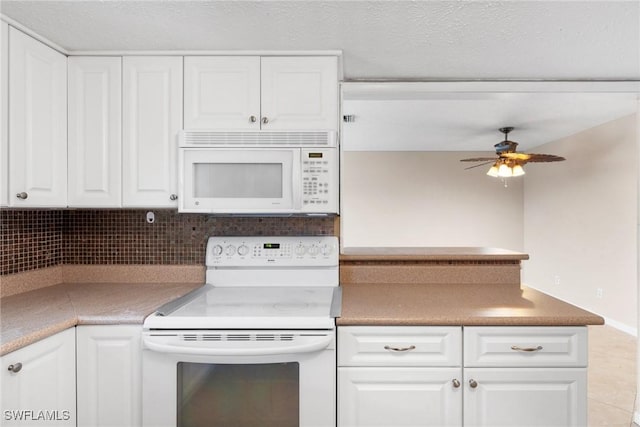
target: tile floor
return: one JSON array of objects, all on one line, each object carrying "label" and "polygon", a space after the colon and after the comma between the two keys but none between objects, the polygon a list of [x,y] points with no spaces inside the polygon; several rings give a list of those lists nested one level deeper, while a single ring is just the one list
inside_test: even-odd
[{"label": "tile floor", "polygon": [[588,383],[589,427],[629,427],[632,423],[632,418],[636,388],[636,338],[606,325],[604,326],[589,326],[589,358]]}]

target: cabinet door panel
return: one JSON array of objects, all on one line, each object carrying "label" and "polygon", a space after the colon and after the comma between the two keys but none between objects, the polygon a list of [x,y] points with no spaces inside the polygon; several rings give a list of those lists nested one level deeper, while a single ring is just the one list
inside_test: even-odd
[{"label": "cabinet door panel", "polygon": [[[66,84],[67,58],[63,55],[21,32],[11,27],[9,37],[9,85],[10,89],[9,106],[11,113],[9,118],[10,192],[9,202],[11,206],[22,207],[64,207],[67,203],[66,185],[67,169],[67,88]],[[17,198],[16,193],[27,193],[27,198]]]},{"label": "cabinet door panel", "polygon": [[78,418],[78,426],[113,426],[131,427],[141,425],[141,326],[109,326],[77,326]]},{"label": "cabinet door panel", "polygon": [[[465,398],[464,403],[465,426],[509,427],[518,426],[554,427],[583,426],[587,425],[586,409],[587,373],[586,368],[465,368],[464,373]],[[472,380],[478,385],[474,388],[469,384]]]},{"label": "cabinet door panel", "polygon": [[121,207],[121,58],[113,57],[69,57],[68,62],[69,124],[68,157],[68,205],[74,207]]},{"label": "cabinet door panel", "polygon": [[184,88],[185,92],[184,107],[184,115],[185,129],[260,129],[260,57],[185,57],[185,77]]},{"label": "cabinet door panel", "polygon": [[267,119],[268,123],[262,125],[262,129],[273,130],[286,129],[290,130],[329,129],[337,130],[338,102],[337,57],[262,57],[261,65],[262,117]]},{"label": "cabinet door panel", "polygon": [[124,57],[123,62],[123,206],[132,207],[177,207],[177,200],[171,196],[177,194],[177,135],[182,126],[182,57]]},{"label": "cabinet door panel", "polygon": [[[28,425],[49,426],[76,426],[75,355],[75,328],[71,328],[1,357],[0,376],[2,387],[2,426],[24,426]],[[22,363],[22,369],[18,372],[10,372],[8,366]],[[16,421],[20,416],[23,421]]]},{"label": "cabinet door panel", "polygon": [[454,386],[453,379],[461,380],[461,368],[385,368],[349,367],[338,369],[338,427],[392,426],[396,427],[453,426],[460,426],[462,422],[462,388]]}]

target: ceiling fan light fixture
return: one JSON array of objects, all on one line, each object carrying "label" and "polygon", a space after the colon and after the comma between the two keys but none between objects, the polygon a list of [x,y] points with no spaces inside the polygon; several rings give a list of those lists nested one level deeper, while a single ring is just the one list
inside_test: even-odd
[{"label": "ceiling fan light fixture", "polygon": [[513,172],[511,168],[507,164],[503,163],[498,167],[498,177],[500,177],[504,178],[513,176]]},{"label": "ceiling fan light fixture", "polygon": [[523,165],[517,164],[512,168],[512,176],[515,177],[525,175],[525,172],[522,166]]},{"label": "ceiling fan light fixture", "polygon": [[498,169],[497,162],[495,165],[494,163],[488,171],[487,170],[487,175],[493,177],[498,177]]}]

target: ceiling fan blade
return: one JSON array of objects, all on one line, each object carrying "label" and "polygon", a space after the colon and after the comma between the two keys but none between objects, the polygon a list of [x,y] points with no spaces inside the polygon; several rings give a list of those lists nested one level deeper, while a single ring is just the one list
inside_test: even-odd
[{"label": "ceiling fan blade", "polygon": [[525,161],[528,162],[554,162],[567,160],[563,157],[554,155],[546,154],[535,154],[531,153],[533,154],[528,154],[529,158]]},{"label": "ceiling fan blade", "polygon": [[483,166],[485,166],[494,162],[494,161],[492,158],[491,160],[483,163],[477,164],[466,168],[463,170],[467,170]]},{"label": "ceiling fan blade", "polygon": [[495,161],[498,159],[495,157],[480,157],[476,158],[471,158],[459,160],[462,162],[472,162],[476,161],[491,162]]}]

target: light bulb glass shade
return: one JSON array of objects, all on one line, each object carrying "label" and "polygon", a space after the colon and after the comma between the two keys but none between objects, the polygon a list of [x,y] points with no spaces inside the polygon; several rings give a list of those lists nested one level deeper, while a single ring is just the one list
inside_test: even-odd
[{"label": "light bulb glass shade", "polygon": [[488,170],[487,175],[488,175],[492,177],[498,177],[498,168],[495,164]]},{"label": "light bulb glass shade", "polygon": [[512,176],[515,177],[525,175],[525,172],[522,166],[518,164],[512,168]]},{"label": "light bulb glass shade", "polygon": [[509,166],[503,163],[503,164],[500,165],[498,169],[498,176],[501,177],[510,177],[513,175],[512,170]]}]

